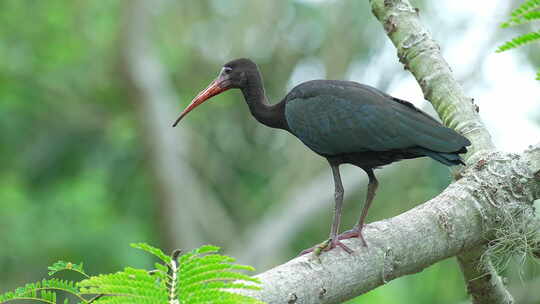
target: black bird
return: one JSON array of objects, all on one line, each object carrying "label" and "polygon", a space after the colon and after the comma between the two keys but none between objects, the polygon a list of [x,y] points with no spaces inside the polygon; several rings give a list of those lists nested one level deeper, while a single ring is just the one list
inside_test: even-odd
[{"label": "black bird", "polygon": [[[318,247],[324,251],[339,246],[349,253],[353,252],[339,241],[346,238],[359,237],[365,247],[367,245],[362,234],[365,219],[379,183],[372,170],[396,161],[427,156],[448,166],[464,164],[458,154],[467,152],[466,146],[470,146],[470,141],[453,130],[444,126],[409,102],[393,97],[373,87],[349,81],[325,80],[307,81],[293,88],[279,103],[269,105],[264,91],[262,77],[256,64],[248,59],[238,59],[226,63],[216,79],[189,104],[174,123],[173,128],[189,112],[213,96],[232,88],[237,88],[241,90],[252,115],[261,123],[267,126],[288,131],[299,139],[314,152],[326,158],[332,170],[335,186],[335,203],[334,216],[329,240]],[[339,168],[340,164],[352,164],[366,171],[369,180],[366,200],[358,222],[353,229],[338,236],[344,191],[342,185]]]}]

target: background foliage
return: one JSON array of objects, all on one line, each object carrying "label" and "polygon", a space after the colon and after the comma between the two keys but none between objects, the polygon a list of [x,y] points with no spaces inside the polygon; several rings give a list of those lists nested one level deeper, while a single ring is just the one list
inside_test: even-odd
[{"label": "background foliage", "polygon": [[[501,27],[506,28],[519,25],[540,21],[540,1],[536,0],[525,0],[519,7],[512,11],[511,18],[502,24]],[[517,48],[526,44],[540,41],[540,30],[538,31],[532,31],[518,36],[509,41],[506,42],[498,48],[497,52],[501,52]],[[538,72],[536,79],[540,81],[540,72]]]},{"label": "background foliage", "polygon": [[[174,248],[190,249],[208,243],[219,245],[241,263],[254,265],[260,271],[295,256],[299,251],[323,240],[329,233],[332,200],[294,234],[289,236],[284,247],[244,261],[241,255],[252,245],[245,241],[269,209],[281,205],[287,209],[286,200],[319,176],[329,177],[318,185],[319,194],[304,197],[310,200],[334,190],[326,162],[303,147],[301,143],[285,133],[266,128],[252,120],[239,92],[229,92],[200,108],[181,123],[187,134],[176,142],[186,150],[179,157],[191,168],[192,175],[183,177],[196,181],[210,198],[225,211],[228,223],[212,222],[208,230],[194,225],[193,231],[201,231],[199,241],[192,244],[177,243],[164,229],[164,223],[174,222],[175,214],[165,215],[168,202],[159,192],[158,181],[151,172],[149,153],[157,153],[142,138],[145,117],[136,116],[132,94],[121,73],[122,24],[131,1],[1,0],[0,8],[0,167],[0,293],[42,277],[47,266],[57,260],[84,261],[91,273],[115,272],[125,265],[142,268],[151,265],[151,259],[128,248],[130,242],[148,242],[170,250]],[[159,0],[150,11],[152,41],[179,98],[174,105],[178,111],[214,77],[223,63],[235,57],[249,57],[258,62],[263,73],[268,96],[275,103],[296,83],[313,78],[345,79],[358,78],[385,90],[409,77],[391,51],[382,62],[376,60],[388,42],[380,26],[371,15],[367,1],[222,1],[218,0],[188,1]],[[450,180],[450,171],[430,160],[413,160],[402,164],[389,175],[379,170],[381,186],[367,221],[372,221],[396,215],[439,193]],[[400,279],[359,298],[358,303],[459,303],[466,300],[466,292],[455,260],[449,259],[418,274]],[[520,273],[514,265],[505,272],[519,303],[540,303],[540,292],[530,287],[540,282],[539,267],[526,260],[527,267]],[[452,24],[441,22],[441,11],[417,1],[429,26],[444,47],[468,29],[467,20]],[[344,228],[351,227],[360,213],[360,199],[365,195],[363,187],[346,188]],[[483,79],[472,71],[461,79],[468,88]],[[538,52],[524,48],[526,59],[539,62]],[[170,125],[176,115],[176,111],[161,119],[163,124]],[[501,20],[493,21],[493,32],[506,14],[501,11]],[[363,172],[352,169],[355,178],[360,178]]]},{"label": "background foliage", "polygon": [[48,276],[55,276],[59,273],[71,272],[82,277],[78,280],[67,280],[56,277],[43,279],[34,283],[28,283],[11,291],[0,294],[0,303],[12,302],[61,303],[68,304],[71,297],[79,303],[135,304],[140,303],[184,303],[188,304],[207,303],[223,304],[228,303],[265,304],[260,301],[250,297],[231,292],[229,290],[260,290],[260,280],[238,271],[248,272],[255,270],[250,266],[234,264],[234,258],[218,254],[219,246],[205,245],[182,255],[181,250],[176,250],[169,256],[159,249],[144,243],[134,243],[130,246],[145,251],[159,260],[154,269],[149,270],[127,267],[122,271],[108,274],[90,275],[84,272],[83,264],[74,264],[70,262],[58,261],[48,267]]}]

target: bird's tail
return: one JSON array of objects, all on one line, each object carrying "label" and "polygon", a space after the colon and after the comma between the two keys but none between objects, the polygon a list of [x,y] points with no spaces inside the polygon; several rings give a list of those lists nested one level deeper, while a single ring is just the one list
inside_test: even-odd
[{"label": "bird's tail", "polygon": [[418,148],[418,152],[448,166],[461,165],[465,165],[465,163],[464,163],[459,155],[459,153],[463,153],[467,152],[466,148],[464,148],[459,151],[449,153],[439,152],[421,148]]}]

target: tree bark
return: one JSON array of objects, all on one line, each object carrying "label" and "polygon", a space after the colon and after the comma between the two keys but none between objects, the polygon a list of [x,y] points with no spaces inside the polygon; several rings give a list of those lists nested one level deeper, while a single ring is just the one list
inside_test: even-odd
[{"label": "tree bark", "polygon": [[473,299],[473,303],[492,304],[509,304],[513,303],[513,298],[503,285],[503,282],[500,276],[493,276],[492,274],[497,272],[491,262],[482,259],[482,255],[485,253],[484,246],[478,246],[478,247],[462,254],[458,256],[458,261],[466,281],[467,290]]},{"label": "tree bark", "polygon": [[533,215],[532,201],[540,197],[540,144],[520,155],[495,152],[486,156],[476,165],[465,170],[461,179],[451,185],[437,197],[411,210],[393,218],[369,224],[365,229],[364,235],[369,247],[364,249],[359,240],[353,239],[344,241],[355,252],[350,255],[339,249],[326,252],[317,259],[311,254],[302,256],[256,276],[262,281],[263,289],[249,294],[268,303],[338,303],[362,294],[401,276],[416,273],[433,264],[446,258],[466,253],[486,244],[493,236],[493,232],[508,223],[498,220],[512,214],[516,222],[529,220]]},{"label": "tree bark", "polygon": [[491,138],[479,117],[473,100],[465,95],[462,88],[455,80],[449,66],[440,53],[440,47],[433,39],[428,31],[420,22],[418,9],[413,8],[408,0],[370,0],[373,13],[382,24],[386,33],[396,47],[399,59],[417,80],[423,91],[425,98],[431,102],[445,125],[454,129],[471,139],[474,143],[470,150],[469,156],[480,151],[490,150],[494,148]]},{"label": "tree bark", "polygon": [[[465,159],[468,160],[474,154],[479,157],[483,152],[492,151],[494,147],[489,134],[477,114],[478,110],[473,99],[466,97],[462,88],[455,80],[449,66],[441,54],[439,45],[433,40],[427,29],[423,27],[420,21],[418,9],[413,8],[407,0],[371,0],[372,11],[384,27],[385,31],[396,47],[400,60],[413,74],[422,88],[426,99],[431,102],[446,125],[455,129],[469,138],[474,143]],[[468,287],[468,292],[473,296],[473,303],[512,303],[513,299],[501,282],[500,278],[488,258],[480,259],[481,254],[477,254],[477,259],[473,259],[470,255],[457,257]],[[470,276],[472,274],[490,278],[489,282],[494,284],[483,284],[481,289],[476,283],[481,282]],[[472,250],[479,253],[481,247]],[[493,302],[496,297],[499,301]],[[473,286],[477,288],[469,288]]]}]

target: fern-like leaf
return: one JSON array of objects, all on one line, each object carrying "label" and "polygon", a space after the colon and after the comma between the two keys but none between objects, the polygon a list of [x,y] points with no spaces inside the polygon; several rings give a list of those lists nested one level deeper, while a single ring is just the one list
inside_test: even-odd
[{"label": "fern-like leaf", "polygon": [[[0,294],[0,304],[15,300],[32,300],[50,304],[57,304],[57,291],[62,291],[74,295],[81,303],[112,304],[198,304],[206,303],[219,304],[239,303],[258,304],[264,303],[253,298],[226,291],[234,289],[260,290],[259,281],[237,271],[253,271],[253,267],[233,264],[234,258],[217,254],[220,247],[205,245],[180,257],[180,250],[175,250],[171,256],[167,256],[159,249],[143,243],[138,243],[131,246],[145,251],[159,258],[164,264],[156,263],[156,269],[151,271],[127,267],[122,271],[111,274],[104,274],[90,277],[84,271],[82,264],[74,264],[69,262],[59,261],[49,267],[49,275],[54,275],[61,271],[68,270],[75,271],[85,276],[84,280],[78,283],[56,278],[28,284],[11,292]],[[64,303],[68,303],[67,298]]]},{"label": "fern-like leaf", "polygon": [[175,251],[170,257],[165,255],[162,251],[147,244],[139,243],[130,245],[148,252],[159,258],[166,265],[156,264],[156,269],[150,272],[129,267],[120,272],[92,277],[81,282],[77,285],[80,289],[81,295],[98,294],[103,296],[93,302],[97,304],[179,303],[188,304],[211,303],[221,304],[234,303],[259,304],[263,302],[249,297],[225,291],[229,289],[245,289],[258,290],[258,280],[236,271],[253,271],[253,267],[233,264],[233,258],[217,254],[219,247],[207,245],[180,256],[180,250]]},{"label": "fern-like leaf", "polygon": [[52,265],[48,267],[49,272],[48,273],[49,276],[52,276],[61,271],[73,271],[77,272],[86,277],[90,277],[85,272],[83,268],[83,263],[77,264],[60,260],[56,262]]},{"label": "fern-like leaf", "polygon": [[[526,0],[516,9],[512,11],[511,18],[507,21],[501,24],[501,27],[505,28],[530,22],[540,20],[540,0]],[[498,53],[517,48],[526,44],[538,41],[540,41],[540,30],[535,32],[535,31],[524,34],[504,43],[503,45],[499,46],[496,51]],[[540,71],[536,76],[536,80],[540,80]]]},{"label": "fern-like leaf", "polygon": [[[117,273],[94,276],[88,279],[82,281],[77,284],[80,289],[81,294],[102,294],[105,295],[94,302],[97,303],[167,303],[168,301],[165,283],[166,279],[165,275],[161,273],[151,274],[145,270],[127,267],[122,271]],[[118,301],[112,302],[111,297]]]},{"label": "fern-like leaf", "polygon": [[513,17],[509,20],[505,22],[504,21],[501,25],[502,28],[507,28],[509,27],[523,24],[536,21],[540,21],[540,11],[531,11],[517,17]]},{"label": "fern-like leaf", "polygon": [[540,29],[539,31],[527,33],[517,37],[507,42],[501,46],[500,45],[496,52],[501,52],[516,48],[523,45],[540,40]]},{"label": "fern-like leaf", "polygon": [[531,11],[536,9],[540,9],[540,0],[526,0],[517,8],[512,11],[511,14],[512,17],[519,17]]},{"label": "fern-like leaf", "polygon": [[159,249],[151,246],[145,243],[133,243],[129,245],[134,248],[140,249],[149,253],[157,257],[162,261],[167,264],[171,264],[171,257],[170,257],[164,253]]},{"label": "fern-like leaf", "polygon": [[[227,292],[226,289],[246,289],[259,290],[259,280],[235,271],[240,270],[245,270],[250,271],[255,270],[249,266],[231,264],[235,261],[233,258],[216,254],[220,247],[213,246],[204,246],[198,249],[184,255],[179,259],[180,267],[178,285],[180,303],[264,303],[258,300],[245,296],[233,293]],[[243,283],[248,282],[252,284]]]},{"label": "fern-like leaf", "polygon": [[56,291],[63,291],[72,294],[79,298],[82,302],[86,303],[86,300],[80,296],[78,289],[74,282],[70,281],[54,278],[48,280],[44,278],[41,282],[29,283],[22,287],[17,288],[15,291],[2,294],[0,294],[0,304],[15,300],[32,300],[47,303],[56,304]]}]

